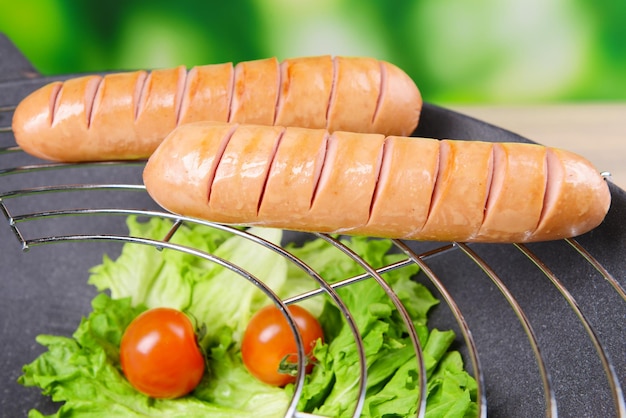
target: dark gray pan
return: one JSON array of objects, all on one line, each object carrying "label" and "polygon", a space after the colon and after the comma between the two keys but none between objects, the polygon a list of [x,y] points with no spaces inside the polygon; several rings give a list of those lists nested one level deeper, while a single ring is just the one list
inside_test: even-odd
[{"label": "dark gray pan", "polygon": [[[499,280],[494,280],[460,247],[427,259],[428,264],[461,312],[476,345],[488,415],[496,417],[535,417],[553,414],[568,417],[610,417],[624,413],[621,387],[626,381],[626,302],[623,290],[626,285],[626,192],[611,184],[612,206],[604,224],[576,240],[582,250],[588,252],[609,277],[604,276],[567,241],[534,244],[524,247],[509,245],[471,245],[469,250],[489,267]],[[42,350],[35,342],[36,335],[43,333],[69,335],[90,309],[89,303],[96,291],[86,283],[89,268],[101,262],[104,253],[114,256],[120,251],[118,242],[44,244],[25,253],[5,219],[0,217],[0,417],[23,417],[31,407],[51,414],[58,407],[34,390],[16,384],[22,365],[32,361]],[[0,193],[41,185],[87,183],[141,183],[141,166],[84,167],[16,174],[10,173],[12,168],[42,162],[18,152],[0,154]],[[416,136],[494,141],[532,142],[513,133],[437,106],[426,104]],[[97,192],[98,197],[64,193],[4,200],[12,213],[28,213],[64,207],[87,208],[99,204],[109,207],[155,209],[155,204],[142,192]],[[31,91],[53,79],[39,77],[27,61],[4,36],[0,36],[0,108],[14,105]],[[32,237],[46,237],[69,233],[122,234],[126,233],[120,216],[59,218],[51,221],[25,223],[21,230]],[[447,304],[443,302],[433,313],[431,325],[458,331],[457,345],[470,365],[468,347]],[[420,254],[439,247],[441,243],[411,242],[410,247]],[[512,305],[519,307],[537,342],[534,347]],[[14,146],[14,140],[9,131],[0,134],[0,148]],[[0,127],[10,126],[11,111],[0,112]],[[417,277],[441,296],[426,274]],[[549,386],[545,387],[540,364],[546,369]],[[302,234],[289,233],[288,239],[304,239]],[[553,281],[544,273],[553,273]],[[610,172],[611,167],[597,167]]]}]

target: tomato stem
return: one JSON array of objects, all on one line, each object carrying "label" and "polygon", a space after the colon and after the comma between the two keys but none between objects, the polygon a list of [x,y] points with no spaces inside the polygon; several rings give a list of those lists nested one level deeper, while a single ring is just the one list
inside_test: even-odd
[{"label": "tomato stem", "polygon": [[[298,369],[297,354],[288,354],[283,357],[284,358],[280,361],[278,369],[278,373],[285,374],[292,376],[296,376]],[[309,364],[309,360],[310,359],[306,358],[304,364],[305,368]]]}]

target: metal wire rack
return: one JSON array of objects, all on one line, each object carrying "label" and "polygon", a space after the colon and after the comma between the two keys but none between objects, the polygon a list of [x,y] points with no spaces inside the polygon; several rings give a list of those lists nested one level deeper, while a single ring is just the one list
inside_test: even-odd
[{"label": "metal wire rack", "polygon": [[[45,163],[27,156],[14,144],[10,124],[13,105],[0,106],[0,209],[6,219],[9,238],[0,235],[1,246],[16,245],[24,251],[47,244],[66,243],[80,244],[76,251],[64,253],[67,261],[87,250],[82,244],[89,242],[131,243],[184,252],[223,266],[259,288],[282,309],[296,335],[297,331],[286,305],[323,294],[329,296],[340,309],[353,334],[360,359],[361,384],[354,416],[360,415],[363,404],[367,374],[362,343],[349,310],[336,292],[337,287],[352,285],[360,280],[377,280],[401,313],[414,346],[415,358],[421,376],[415,402],[419,407],[418,416],[424,416],[426,403],[426,378],[423,354],[415,330],[401,302],[381,276],[385,272],[416,263],[420,269],[418,278],[444,302],[431,319],[435,326],[454,328],[459,336],[457,345],[478,385],[479,416],[563,416],[626,417],[626,409],[622,385],[626,378],[626,276],[611,273],[612,264],[596,254],[611,245],[619,250],[624,244],[611,242],[616,217],[622,217],[623,207],[589,237],[528,245],[498,245],[394,241],[395,250],[406,255],[402,261],[375,269],[337,239],[323,234],[315,234],[361,265],[363,274],[328,284],[319,273],[281,247],[240,229],[172,215],[161,210],[149,199],[141,183],[142,162],[111,162],[87,164],[63,164]],[[198,223],[228,231],[280,255],[311,276],[311,291],[282,300],[260,278],[227,261],[193,248],[180,246],[170,241],[178,228],[185,223]],[[173,229],[159,241],[126,235],[121,220],[130,215],[167,218],[173,222]],[[291,402],[285,416],[312,416],[295,410],[305,377],[300,372]],[[287,233],[286,240],[308,240],[310,234]],[[618,240],[625,236],[623,219],[618,225]],[[20,265],[22,261],[2,258],[3,270],[8,263]],[[3,277],[4,286],[11,286],[11,279]],[[625,270],[619,263],[615,270],[620,274]],[[304,350],[298,336],[300,354]]]}]

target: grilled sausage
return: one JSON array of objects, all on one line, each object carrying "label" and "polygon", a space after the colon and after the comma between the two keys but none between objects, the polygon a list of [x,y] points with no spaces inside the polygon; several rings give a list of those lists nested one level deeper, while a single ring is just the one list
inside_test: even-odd
[{"label": "grilled sausage", "polygon": [[566,151],[533,144],[443,140],[319,130],[200,122],[179,127],[167,137],[148,161],[144,173],[144,182],[149,193],[159,205],[174,213],[221,223],[274,227],[294,230],[437,241],[492,242],[533,242],[571,237],[587,232],[602,222],[610,206],[610,194],[607,183],[586,159]]},{"label": "grilled sausage", "polygon": [[178,125],[198,121],[210,121],[317,128],[381,133],[387,135],[410,135],[417,126],[422,104],[420,92],[414,82],[402,71],[392,64],[370,58],[321,56],[290,59],[280,63],[274,58],[230,64],[219,64],[193,67],[189,72],[183,67],[146,72],[142,71],[80,77],[49,84],[32,93],[21,102],[14,113],[13,128],[17,142],[26,152],[47,160],[72,162],[147,158],[164,138]]}]

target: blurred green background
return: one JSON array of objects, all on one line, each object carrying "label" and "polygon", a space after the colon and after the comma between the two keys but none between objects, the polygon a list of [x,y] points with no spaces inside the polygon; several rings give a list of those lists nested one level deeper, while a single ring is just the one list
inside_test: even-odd
[{"label": "blurred green background", "polygon": [[323,54],[372,56],[392,62],[404,69],[419,85],[425,100],[436,103],[538,103],[588,101],[622,101],[626,99],[626,0],[263,0],[225,0],[221,1],[175,0],[90,1],[86,0],[0,0],[0,31],[8,35],[42,74],[52,74],[165,67],[248,60],[276,56],[280,59],[297,56]]}]

